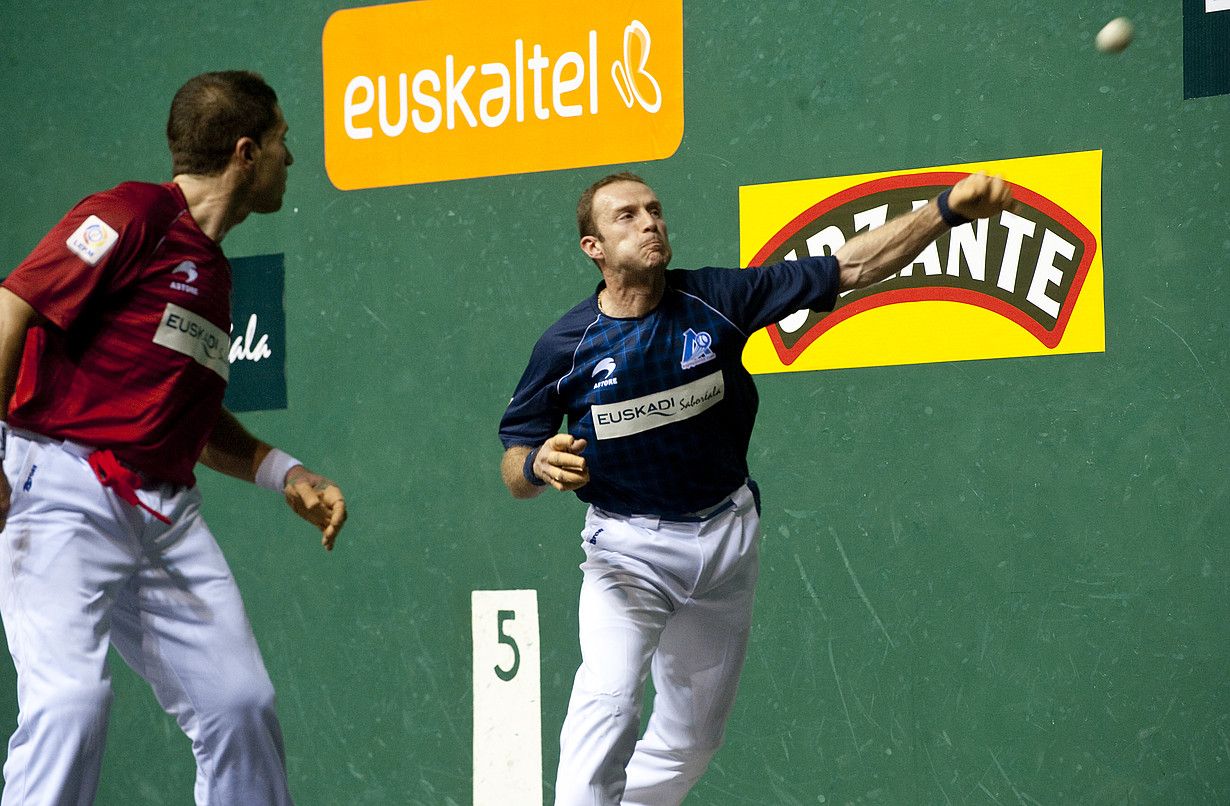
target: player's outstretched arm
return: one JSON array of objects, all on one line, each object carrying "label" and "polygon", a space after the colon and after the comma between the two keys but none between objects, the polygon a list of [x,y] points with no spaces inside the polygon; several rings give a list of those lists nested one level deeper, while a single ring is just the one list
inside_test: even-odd
[{"label": "player's outstretched arm", "polygon": [[275,490],[280,490],[295,513],[322,531],[322,546],[331,551],[335,540],[347,517],[344,496],[336,483],[308,469],[300,463],[251,435],[228,410],[224,408],[200,458],[201,463],[219,472]]},{"label": "player's outstretched arm", "polygon": [[[501,463],[501,476],[514,498],[525,499],[536,497],[549,485],[560,491],[573,491],[589,482],[589,471],[585,460],[581,455],[586,445],[586,441],[565,433],[552,436],[537,449],[526,446],[513,446],[507,449]],[[531,474],[539,483],[529,479]]]},{"label": "player's outstretched arm", "polygon": [[[840,291],[846,291],[876,283],[898,272],[916,258],[921,251],[952,225],[942,215],[937,199],[925,206],[895,218],[878,228],[851,238],[835,255],[840,265]],[[950,213],[967,220],[992,216],[1012,205],[1011,187],[1000,177],[977,173],[966,177],[953,186],[946,199]]]},{"label": "player's outstretched arm", "polygon": [[[27,332],[37,315],[33,308],[22,299],[5,288],[0,288],[0,421],[7,421],[8,405],[14,390]],[[11,489],[5,473],[0,472],[0,531],[4,528],[11,501]],[[0,425],[0,461],[7,447],[7,425]]]}]

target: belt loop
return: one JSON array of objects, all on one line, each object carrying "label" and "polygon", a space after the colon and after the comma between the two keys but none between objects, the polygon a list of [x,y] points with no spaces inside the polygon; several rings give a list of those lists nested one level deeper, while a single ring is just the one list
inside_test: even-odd
[{"label": "belt loop", "polygon": [[95,448],[68,440],[64,440],[60,442],[60,447],[66,452],[74,456],[88,460],[91,454],[95,452]]},{"label": "belt loop", "polygon": [[762,506],[759,486],[754,480],[749,477],[745,482],[745,486],[748,490],[751,496],[753,505],[758,515],[762,513]]}]

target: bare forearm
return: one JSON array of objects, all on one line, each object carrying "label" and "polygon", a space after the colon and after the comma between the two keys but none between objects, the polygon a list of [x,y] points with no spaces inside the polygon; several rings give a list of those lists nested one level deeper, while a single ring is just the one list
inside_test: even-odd
[{"label": "bare forearm", "polygon": [[[252,436],[229,411],[224,408],[200,458],[201,463],[219,472],[274,490],[280,489],[294,512],[321,530],[323,547],[331,551],[337,535],[348,517],[345,501],[339,486],[327,478],[309,470],[280,451],[270,458],[269,468],[262,465],[273,449],[266,443]],[[294,464],[284,473],[276,456]]]},{"label": "bare forearm", "polygon": [[979,172],[964,177],[942,196],[948,206],[948,222],[934,199],[921,208],[891,220],[881,227],[851,239],[835,254],[841,268],[840,291],[863,287],[884,280],[907,266],[932,242],[949,228],[963,222],[992,216],[1013,205],[1011,186],[1000,177]]},{"label": "bare forearm", "polygon": [[841,268],[841,290],[845,291],[866,286],[883,280],[901,270],[917,257],[924,248],[947,230],[948,226],[943,220],[934,199],[923,207],[892,219],[880,227],[852,238],[835,254]]},{"label": "bare forearm", "polygon": [[513,446],[506,450],[501,463],[501,476],[504,483],[514,498],[523,499],[533,498],[541,494],[545,487],[533,485],[525,476],[523,470],[526,458],[533,449],[529,446]]},{"label": "bare forearm", "polygon": [[251,482],[255,480],[257,469],[271,449],[269,445],[251,435],[228,410],[223,409],[216,425],[200,457],[200,462],[214,470],[239,479]]},{"label": "bare forearm", "polygon": [[7,419],[9,402],[13,394],[20,365],[27,333],[36,316],[34,310],[22,299],[4,288],[0,288],[0,419]]}]

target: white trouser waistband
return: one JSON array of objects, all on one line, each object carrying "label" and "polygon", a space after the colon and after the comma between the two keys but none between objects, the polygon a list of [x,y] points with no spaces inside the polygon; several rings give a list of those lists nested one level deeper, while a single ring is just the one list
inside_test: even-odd
[{"label": "white trouser waistband", "polygon": [[[20,428],[10,428],[10,435],[43,445],[56,446],[68,453],[84,460],[88,460],[91,454],[95,453],[99,448],[70,440],[65,440]],[[151,477],[145,472],[122,463],[131,470],[139,475],[142,481],[142,489],[151,489],[164,486],[168,489],[182,488],[182,485],[160,481]]]}]

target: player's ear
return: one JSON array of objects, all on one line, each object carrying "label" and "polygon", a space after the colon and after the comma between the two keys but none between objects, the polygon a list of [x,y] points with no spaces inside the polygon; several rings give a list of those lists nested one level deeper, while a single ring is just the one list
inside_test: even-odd
[{"label": "player's ear", "polygon": [[596,237],[592,235],[585,235],[580,240],[580,248],[590,259],[597,260],[604,257],[601,241]]},{"label": "player's ear", "polygon": [[232,156],[233,159],[237,159],[242,164],[249,165],[255,161],[259,148],[259,144],[251,137],[243,136],[236,141]]}]

